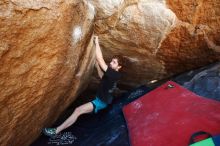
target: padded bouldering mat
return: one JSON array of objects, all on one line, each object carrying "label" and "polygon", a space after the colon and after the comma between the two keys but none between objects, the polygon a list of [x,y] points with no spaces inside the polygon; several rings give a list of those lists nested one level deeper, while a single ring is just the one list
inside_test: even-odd
[{"label": "padded bouldering mat", "polygon": [[192,92],[186,89],[174,82],[168,80],[168,82],[137,99],[127,105],[123,107],[123,112],[127,123],[130,141],[132,146],[187,146],[191,135],[198,131],[205,131],[214,135],[220,133],[220,102],[214,100],[199,96]]}]

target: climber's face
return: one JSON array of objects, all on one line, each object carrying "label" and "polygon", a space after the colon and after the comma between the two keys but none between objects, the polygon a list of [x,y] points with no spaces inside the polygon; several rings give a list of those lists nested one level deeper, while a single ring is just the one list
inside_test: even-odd
[{"label": "climber's face", "polygon": [[122,67],[118,64],[118,60],[115,58],[114,57],[110,63],[110,67],[116,71],[120,71],[118,70]]}]

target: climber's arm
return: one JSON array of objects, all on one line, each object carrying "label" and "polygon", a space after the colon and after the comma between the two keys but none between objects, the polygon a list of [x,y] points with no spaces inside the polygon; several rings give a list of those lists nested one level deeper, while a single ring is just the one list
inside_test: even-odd
[{"label": "climber's arm", "polygon": [[96,62],[95,64],[99,77],[102,78],[104,73],[103,72],[100,67],[97,61]]},{"label": "climber's arm", "polygon": [[106,71],[108,66],[107,65],[104,60],[103,57],[99,43],[98,38],[98,36],[95,36],[94,39],[95,39],[96,53],[96,59],[99,65],[103,71]]}]

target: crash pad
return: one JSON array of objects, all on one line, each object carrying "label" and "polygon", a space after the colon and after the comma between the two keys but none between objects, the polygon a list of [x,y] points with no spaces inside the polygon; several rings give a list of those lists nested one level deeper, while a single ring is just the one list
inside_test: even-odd
[{"label": "crash pad", "polygon": [[125,117],[128,128],[130,142],[132,146],[188,146],[189,139],[192,134],[198,131],[205,131],[213,135],[220,134],[220,102],[218,101],[199,96],[192,92],[186,89],[174,82],[169,81],[164,84],[141,97],[128,104],[123,107],[123,113]]}]

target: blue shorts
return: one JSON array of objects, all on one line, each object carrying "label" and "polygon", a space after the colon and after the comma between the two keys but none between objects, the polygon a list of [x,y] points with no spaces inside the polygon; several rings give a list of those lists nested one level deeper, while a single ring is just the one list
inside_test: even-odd
[{"label": "blue shorts", "polygon": [[107,104],[102,101],[97,97],[92,101],[90,102],[93,104],[94,108],[93,112],[94,110],[94,114],[95,113],[99,112],[98,111],[103,109],[107,107]]}]

